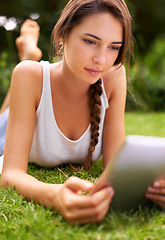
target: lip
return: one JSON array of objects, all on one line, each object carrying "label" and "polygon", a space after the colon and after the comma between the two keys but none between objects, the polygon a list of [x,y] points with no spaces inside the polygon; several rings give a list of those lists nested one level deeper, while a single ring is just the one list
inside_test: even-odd
[{"label": "lip", "polygon": [[85,69],[90,75],[95,76],[99,75],[102,71],[102,70],[93,69],[85,68]]}]

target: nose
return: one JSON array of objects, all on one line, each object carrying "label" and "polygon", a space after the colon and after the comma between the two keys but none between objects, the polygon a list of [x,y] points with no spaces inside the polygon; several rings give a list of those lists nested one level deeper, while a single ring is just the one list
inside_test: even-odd
[{"label": "nose", "polygon": [[99,64],[103,65],[104,63],[105,65],[106,59],[106,55],[105,51],[99,51],[94,55],[93,60],[93,62]]}]

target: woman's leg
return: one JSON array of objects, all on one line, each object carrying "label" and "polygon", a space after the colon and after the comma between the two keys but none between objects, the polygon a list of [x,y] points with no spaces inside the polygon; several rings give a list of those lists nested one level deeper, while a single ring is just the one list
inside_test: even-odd
[{"label": "woman's leg", "polygon": [[28,19],[21,25],[20,35],[16,40],[16,44],[18,51],[20,61],[29,60],[39,61],[41,59],[42,55],[42,51],[37,47],[39,36],[40,27],[39,26],[35,21]]},{"label": "woman's leg", "polygon": [[[39,36],[40,27],[39,26],[35,21],[28,19],[21,25],[20,35],[16,40],[16,44],[20,61],[29,60],[38,61],[41,59],[42,55],[42,51],[37,47]],[[4,100],[0,109],[0,114],[1,114],[9,107],[10,97],[10,88]]]}]

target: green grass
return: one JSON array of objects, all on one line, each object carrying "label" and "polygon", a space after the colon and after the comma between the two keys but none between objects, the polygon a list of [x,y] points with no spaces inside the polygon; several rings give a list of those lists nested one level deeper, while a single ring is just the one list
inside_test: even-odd
[{"label": "green grass", "polygon": [[[5,190],[0,187],[0,240],[8,239],[9,240],[21,240],[25,239],[32,240],[61,240],[65,239],[70,240],[117,240],[135,239],[150,240],[156,240],[165,239],[165,212],[157,210],[156,208],[151,209],[145,208],[135,212],[109,211],[105,219],[100,224],[89,224],[82,226],[70,226],[67,222],[57,211],[51,211],[35,204],[26,201],[22,196],[18,196],[17,192],[12,189]],[[126,134],[152,135],[159,136],[165,136],[165,113],[126,113]],[[49,169],[30,164],[28,169],[28,173],[34,176],[38,179],[46,182],[57,183],[65,182],[66,178],[62,171],[68,176],[74,175],[96,182],[102,171],[102,162],[100,161],[94,165],[93,169],[89,174],[84,171],[75,173],[67,166],[59,166],[59,168],[53,168]]]},{"label": "green grass", "polygon": [[165,137],[165,112],[161,112],[155,113],[154,112],[148,113],[142,113],[137,112],[133,113],[126,113],[125,121],[126,129],[126,135],[134,134],[138,135],[142,135],[155,136]]}]

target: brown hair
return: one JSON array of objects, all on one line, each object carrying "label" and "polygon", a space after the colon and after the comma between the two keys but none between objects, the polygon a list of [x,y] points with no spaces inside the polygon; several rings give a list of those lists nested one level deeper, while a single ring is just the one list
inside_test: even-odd
[{"label": "brown hair", "polygon": [[[131,17],[125,2],[124,0],[70,0],[66,6],[63,10],[60,18],[54,28],[52,34],[52,50],[53,54],[59,56],[63,54],[63,51],[61,41],[62,39],[66,39],[68,35],[75,26],[81,23],[84,18],[92,14],[102,12],[107,12],[111,14],[120,21],[123,27],[123,43],[116,60],[114,65],[118,65],[118,64],[122,65],[125,60],[127,52],[128,54],[128,61],[129,63],[132,50],[132,44]],[[90,86],[89,93],[89,104],[91,115],[90,113],[91,135],[91,140],[88,152],[88,155],[84,163],[84,169],[88,170],[92,164],[92,154],[98,142],[99,130],[100,117],[101,109],[101,102],[100,97],[102,93],[101,78],[96,83]]]}]

